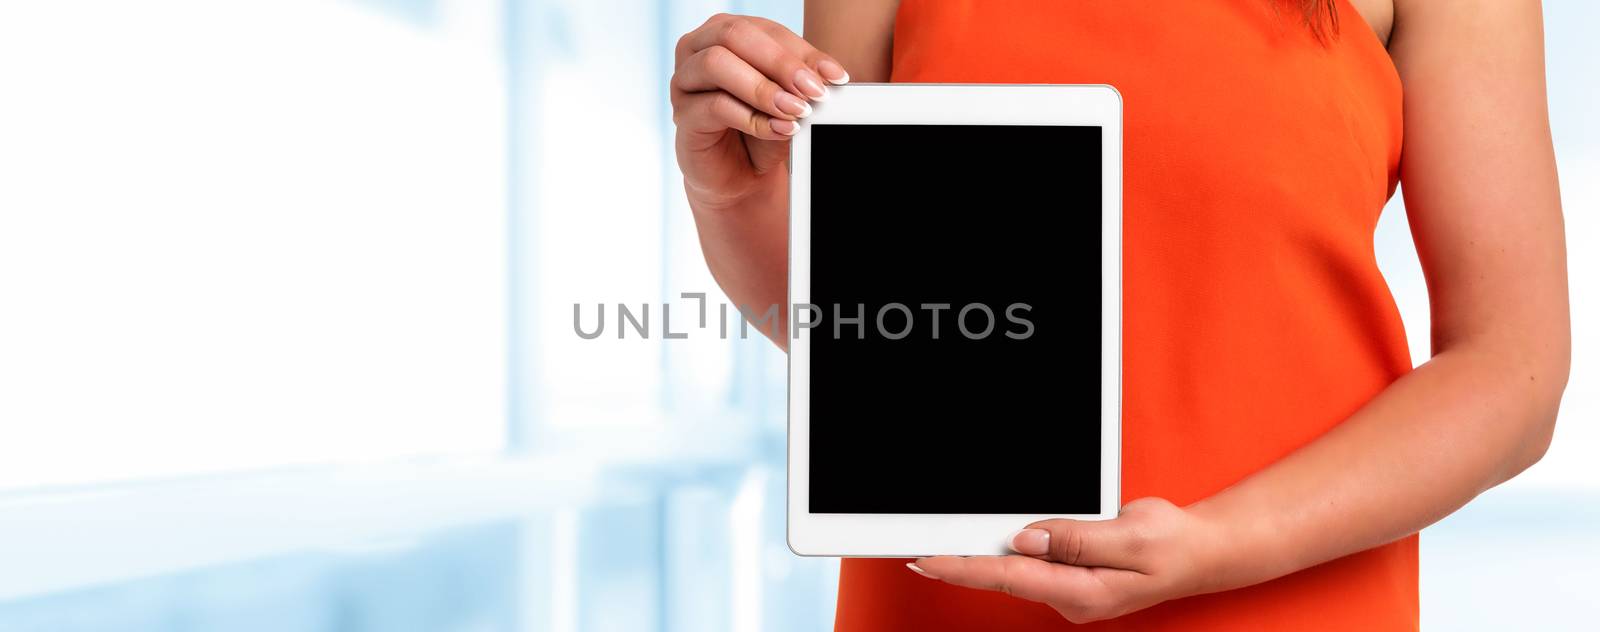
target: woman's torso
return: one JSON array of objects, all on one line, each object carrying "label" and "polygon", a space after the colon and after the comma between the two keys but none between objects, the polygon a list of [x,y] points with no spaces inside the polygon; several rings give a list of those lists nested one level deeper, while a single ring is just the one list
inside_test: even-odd
[{"label": "woman's torso", "polygon": [[[1347,0],[1338,1],[1341,34],[1320,44],[1289,3],[1247,0],[1148,4],[1121,1],[904,0],[896,20],[892,79],[899,82],[1111,84],[1124,100],[1124,357],[1123,500],[1158,495],[1181,505],[1206,497],[1273,462],[1337,424],[1411,367],[1401,321],[1373,256],[1372,237],[1379,214],[1395,187],[1401,140],[1400,83],[1385,50]],[[1115,630],[1406,630],[1418,626],[1417,539],[1413,537],[1250,588],[1178,600],[1084,628]],[[837,630],[1077,630],[1049,608],[1000,594],[967,590],[917,577],[898,560],[852,559],[842,565]]]}]

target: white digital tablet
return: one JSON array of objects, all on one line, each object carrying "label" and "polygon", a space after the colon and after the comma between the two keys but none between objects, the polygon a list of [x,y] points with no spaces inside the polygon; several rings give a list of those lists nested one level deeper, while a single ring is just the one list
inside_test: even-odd
[{"label": "white digital tablet", "polygon": [[799,555],[893,556],[1001,554],[1011,533],[1042,518],[1111,519],[1120,502],[1120,289],[1121,99],[1110,86],[853,84],[837,88],[800,127],[791,148],[788,542]]}]

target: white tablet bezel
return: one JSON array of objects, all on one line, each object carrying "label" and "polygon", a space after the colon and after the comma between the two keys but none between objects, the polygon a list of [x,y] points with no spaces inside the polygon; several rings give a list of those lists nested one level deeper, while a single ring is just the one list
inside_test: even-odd
[{"label": "white tablet bezel", "polygon": [[[942,554],[979,555],[1007,553],[1006,537],[1030,522],[1044,518],[1105,519],[1116,517],[1120,505],[1121,189],[1122,101],[1115,88],[1103,85],[854,84],[832,88],[830,100],[816,105],[813,115],[803,121],[790,147],[791,190],[789,306],[810,303],[810,128],[811,124],[964,125],[1081,125],[1102,127],[1102,203],[1101,504],[1099,513],[1072,515],[995,514],[814,514],[807,511],[809,492],[809,331],[802,328],[789,342],[788,504],[787,539],[793,553],[810,556],[901,557]],[[974,433],[993,432],[991,423],[974,425]]]}]

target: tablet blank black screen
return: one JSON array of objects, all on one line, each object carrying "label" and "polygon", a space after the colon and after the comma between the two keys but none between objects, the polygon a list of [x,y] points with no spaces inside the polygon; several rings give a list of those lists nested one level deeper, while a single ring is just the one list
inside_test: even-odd
[{"label": "tablet blank black screen", "polygon": [[812,129],[811,301],[821,318],[811,330],[809,511],[816,513],[920,513],[1080,514],[1100,511],[1100,127],[1054,126],[814,125]]}]

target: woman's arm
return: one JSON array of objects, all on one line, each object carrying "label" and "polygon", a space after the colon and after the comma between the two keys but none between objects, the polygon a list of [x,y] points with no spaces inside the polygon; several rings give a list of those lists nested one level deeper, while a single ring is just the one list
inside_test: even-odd
[{"label": "woman's arm", "polygon": [[1455,511],[1482,491],[1504,482],[1538,461],[1547,450],[1568,372],[1570,346],[1564,230],[1547,114],[1541,10],[1537,0],[1396,0],[1397,22],[1390,49],[1404,84],[1404,143],[1401,166],[1407,213],[1429,287],[1434,355],[1322,439],[1194,509],[1263,534],[1273,547],[1270,564],[1243,573],[1234,583],[1252,583],[1407,536]]},{"label": "woman's arm", "polygon": [[1181,509],[1155,498],[1132,502],[1118,519],[1106,522],[1045,521],[1014,538],[1014,548],[1058,563],[1017,556],[990,558],[931,558],[917,561],[924,573],[958,584],[1002,590],[1049,603],[1073,620],[1107,618],[1173,598],[1251,585],[1407,536],[1453,512],[1483,491],[1518,474],[1541,458],[1548,446],[1568,371],[1570,346],[1563,226],[1545,99],[1541,9],[1535,0],[1396,0],[1396,23],[1389,48],[1403,79],[1405,140],[1401,169],[1406,206],[1431,295],[1434,355],[1323,437],[1217,495]]},{"label": "woman's arm", "polygon": [[735,303],[759,317],[776,305],[777,322],[759,327],[781,347],[787,348],[788,137],[797,130],[793,122],[805,115],[802,102],[826,99],[821,79],[831,83],[887,80],[892,26],[898,0],[809,0],[806,4],[806,40],[771,21],[746,16],[718,15],[680,40],[676,53],[677,67],[672,84],[677,155],[705,259],[716,282]]}]

